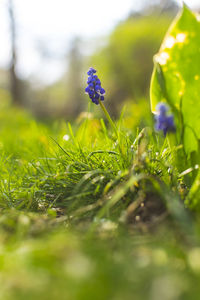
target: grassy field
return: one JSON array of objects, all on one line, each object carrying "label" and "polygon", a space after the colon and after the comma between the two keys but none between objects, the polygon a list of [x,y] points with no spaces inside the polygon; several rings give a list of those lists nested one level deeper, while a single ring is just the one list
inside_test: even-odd
[{"label": "grassy field", "polygon": [[2,108],[0,112],[0,165],[1,169],[0,194],[0,299],[5,300],[16,299],[62,299],[77,300],[81,299],[104,300],[149,299],[154,300],[199,299],[200,261],[200,224],[198,216],[183,205],[187,195],[187,184],[193,171],[181,172],[173,166],[174,152],[162,136],[156,134],[150,125],[141,130],[126,117],[121,118],[117,123],[119,135],[118,140],[103,120],[94,118],[91,114],[83,114],[80,121],[72,125],[59,121],[46,125],[34,120],[28,113],[12,108]]}]

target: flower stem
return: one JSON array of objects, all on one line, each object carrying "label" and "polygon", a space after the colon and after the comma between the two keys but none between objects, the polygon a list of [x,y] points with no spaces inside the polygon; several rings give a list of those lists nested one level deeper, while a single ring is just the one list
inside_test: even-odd
[{"label": "flower stem", "polygon": [[99,101],[99,103],[108,121],[113,129],[115,133],[117,138],[119,138],[119,134],[116,126],[112,120],[107,110],[102,102],[103,101]]}]

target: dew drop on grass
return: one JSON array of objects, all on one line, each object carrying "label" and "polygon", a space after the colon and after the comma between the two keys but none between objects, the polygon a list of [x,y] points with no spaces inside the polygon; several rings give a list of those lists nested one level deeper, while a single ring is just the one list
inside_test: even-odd
[{"label": "dew drop on grass", "polygon": [[68,136],[67,134],[63,136],[63,140],[68,141],[70,137],[69,138],[69,134]]}]

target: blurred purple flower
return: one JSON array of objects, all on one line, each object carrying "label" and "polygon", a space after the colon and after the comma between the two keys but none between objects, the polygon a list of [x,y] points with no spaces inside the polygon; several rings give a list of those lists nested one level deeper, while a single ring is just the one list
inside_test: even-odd
[{"label": "blurred purple flower", "polygon": [[167,133],[168,132],[175,132],[176,128],[175,130],[174,118],[173,115],[167,115],[168,109],[167,105],[163,103],[161,103],[157,105],[156,109],[158,113],[155,117],[156,122],[155,127],[156,130],[158,131],[162,130],[164,134],[165,137]]}]

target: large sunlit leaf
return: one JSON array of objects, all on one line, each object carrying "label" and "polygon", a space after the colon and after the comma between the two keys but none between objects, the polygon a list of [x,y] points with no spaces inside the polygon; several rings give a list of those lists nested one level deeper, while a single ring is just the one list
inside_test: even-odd
[{"label": "large sunlit leaf", "polygon": [[152,112],[155,112],[156,105],[160,102],[167,102],[176,116],[177,133],[180,141],[183,142],[186,153],[188,154],[194,151],[199,151],[198,146],[200,138],[200,16],[193,13],[184,5],[183,9],[173,22],[165,38],[157,55],[155,55],[154,60],[155,65],[152,77],[151,88],[151,106]]}]

